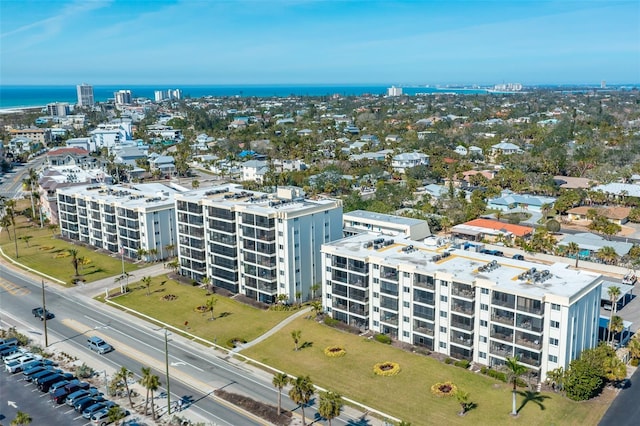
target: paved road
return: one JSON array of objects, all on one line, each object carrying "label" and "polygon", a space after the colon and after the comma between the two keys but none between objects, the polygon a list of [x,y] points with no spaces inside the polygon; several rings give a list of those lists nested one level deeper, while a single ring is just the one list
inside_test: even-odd
[{"label": "paved road", "polygon": [[[150,366],[159,377],[164,387],[166,380],[165,372],[164,331],[157,326],[128,315],[92,300],[88,295],[90,289],[61,289],[53,285],[46,288],[46,307],[57,316],[48,322],[49,344],[53,346],[66,345],[81,353],[83,359],[97,356],[86,348],[87,336],[98,335],[114,345],[115,351],[99,357],[106,370],[113,371],[123,365],[135,372],[139,372],[142,366]],[[252,425],[265,424],[263,420],[247,417],[235,408],[213,397],[212,391],[220,388],[274,405],[277,400],[277,391],[271,384],[272,375],[253,368],[222,353],[194,343],[178,335],[169,335],[169,354],[172,401],[177,401],[179,397],[187,396],[196,401],[188,410],[198,417],[222,425]],[[0,266],[0,310],[2,323],[18,323],[34,337],[40,336],[42,332],[42,323],[31,315],[31,308],[41,304],[40,282],[31,280],[20,272]],[[361,419],[362,413],[346,409],[344,414],[332,423],[338,425],[371,425],[380,423],[373,420]],[[283,408],[298,412],[296,405],[289,400],[285,389],[283,393]],[[317,415],[313,406],[304,411],[310,419]],[[93,288],[94,293],[102,290]]]},{"label": "paved road", "polygon": [[599,424],[601,426],[637,426],[640,422],[640,368],[637,368],[635,372],[630,379],[630,382],[626,388],[621,390],[619,394],[607,411]]}]

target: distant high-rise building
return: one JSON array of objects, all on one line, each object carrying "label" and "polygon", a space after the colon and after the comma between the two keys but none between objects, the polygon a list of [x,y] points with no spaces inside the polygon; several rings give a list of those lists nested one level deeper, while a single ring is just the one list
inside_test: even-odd
[{"label": "distant high-rise building", "polygon": [[131,104],[132,102],[132,98],[131,91],[129,90],[120,90],[114,93],[115,103],[115,104],[120,105]]},{"label": "distant high-rise building", "polygon": [[606,89],[606,82],[607,81],[603,80],[601,82],[601,89]]},{"label": "distant high-rise building", "polygon": [[161,102],[165,100],[180,100],[182,97],[182,91],[179,89],[170,89],[166,90],[155,90],[154,95],[155,102]]},{"label": "distant high-rise building", "polygon": [[403,89],[398,87],[393,86],[387,89],[387,96],[393,97],[400,96],[403,94]]},{"label": "distant high-rise building", "polygon": [[94,95],[93,86],[84,83],[77,86],[77,100],[78,106],[91,106],[95,103],[94,99]]},{"label": "distant high-rise building", "polygon": [[47,112],[49,116],[66,117],[70,112],[70,107],[68,103],[55,102],[57,103],[51,103],[47,105]]}]

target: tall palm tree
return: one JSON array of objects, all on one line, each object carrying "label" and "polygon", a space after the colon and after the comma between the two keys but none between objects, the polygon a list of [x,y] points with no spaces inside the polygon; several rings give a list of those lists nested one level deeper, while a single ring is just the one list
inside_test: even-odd
[{"label": "tall palm tree", "polygon": [[32,420],[31,416],[30,415],[26,413],[21,411],[17,411],[16,416],[11,422],[11,426],[20,426],[27,425],[31,424]]},{"label": "tall palm tree", "polygon": [[68,249],[67,251],[72,258],[71,262],[74,268],[76,277],[80,275],[78,269],[80,262],[78,256],[78,250],[76,249]]},{"label": "tall palm tree", "polygon": [[141,372],[141,379],[139,380],[139,384],[143,386],[146,390],[146,395],[144,412],[145,416],[147,413],[147,409],[149,401],[149,396],[150,388],[146,385],[150,382],[151,372],[151,368],[149,367],[142,367]]},{"label": "tall palm tree", "polygon": [[13,199],[11,199],[6,201],[4,205],[5,217],[7,217],[7,223],[13,227],[13,232],[15,249],[16,257],[17,258],[19,257],[18,250],[16,231],[15,213],[16,201]]},{"label": "tall palm tree", "polygon": [[292,331],[291,332],[291,336],[294,341],[295,349],[295,351],[298,351],[299,349],[298,345],[301,337],[301,330],[294,330]]},{"label": "tall palm tree", "polygon": [[107,417],[109,421],[115,423],[117,426],[120,422],[119,421],[125,417],[126,417],[127,413],[125,411],[122,407],[115,405],[117,406],[109,407]]},{"label": "tall palm tree", "polygon": [[340,394],[330,391],[325,392],[321,392],[319,396],[320,397],[319,401],[318,412],[321,416],[328,420],[330,426],[332,419],[337,417],[340,415],[344,402]]},{"label": "tall palm tree", "polygon": [[513,383],[512,396],[512,410],[511,415],[514,416],[518,415],[516,408],[516,404],[517,382],[520,376],[521,376],[527,371],[526,367],[518,363],[519,357],[507,357],[506,359],[505,366],[507,370],[508,382]]},{"label": "tall palm tree", "polygon": [[150,286],[152,278],[151,276],[144,276],[146,277],[142,277],[141,280],[145,286],[147,291],[147,296],[151,295],[150,294]]},{"label": "tall palm tree", "polygon": [[579,255],[580,249],[579,245],[575,242],[571,242],[567,244],[566,249],[568,254],[571,255],[575,255],[575,267],[578,268]]},{"label": "tall palm tree", "polygon": [[218,300],[213,296],[206,301],[206,306],[207,310],[211,312],[211,320],[215,320],[214,313],[214,308]]},{"label": "tall palm tree", "polygon": [[116,373],[114,377],[115,382],[120,381],[124,383],[127,394],[129,401],[130,407],[133,407],[131,396],[128,384],[128,382],[134,375],[132,371],[128,370],[125,366],[121,366],[121,367]]},{"label": "tall palm tree", "polygon": [[[620,296],[621,292],[620,288],[617,286],[612,286],[607,289],[607,293],[611,304],[611,308],[610,319],[609,323],[611,326],[612,319],[615,314],[617,310],[617,301]],[[611,333],[611,329],[609,327],[607,332]],[[607,341],[611,340],[609,335],[607,340]]]},{"label": "tall palm tree", "polygon": [[169,256],[169,257],[173,257],[175,248],[175,244],[168,244],[166,245],[165,245],[164,249],[168,252]]},{"label": "tall palm tree", "polygon": [[624,328],[624,323],[623,319],[619,316],[616,315],[610,318],[610,320],[608,330],[609,328],[610,338],[610,343],[613,347],[613,342],[616,334],[621,332]]},{"label": "tall palm tree", "polygon": [[629,353],[632,359],[640,359],[640,334],[636,333],[633,338],[629,341],[628,346]]},{"label": "tall palm tree", "polygon": [[156,415],[154,401],[154,397],[153,395],[155,391],[157,391],[161,384],[158,376],[156,375],[151,375],[148,380],[147,385],[150,391],[151,395],[151,403],[152,417],[155,421],[156,419]]},{"label": "tall palm tree", "polygon": [[294,403],[300,405],[302,416],[302,422],[303,426],[306,426],[306,419],[304,413],[304,408],[314,394],[315,393],[314,386],[309,376],[301,376],[291,381],[292,387],[289,392],[289,396]]},{"label": "tall palm tree", "polygon": [[32,219],[35,219],[36,215],[35,210],[33,194],[34,190],[34,187],[37,183],[37,174],[33,168],[29,168],[27,177],[23,179],[23,185],[25,189],[29,192],[31,205],[31,209]]},{"label": "tall palm tree", "polygon": [[612,264],[616,262],[618,258],[618,255],[614,248],[610,246],[606,246],[601,248],[597,251],[596,256],[606,264]]},{"label": "tall palm tree", "polygon": [[282,414],[281,413],[281,406],[282,390],[289,382],[289,376],[285,373],[277,373],[273,375],[272,383],[278,390],[278,415]]}]

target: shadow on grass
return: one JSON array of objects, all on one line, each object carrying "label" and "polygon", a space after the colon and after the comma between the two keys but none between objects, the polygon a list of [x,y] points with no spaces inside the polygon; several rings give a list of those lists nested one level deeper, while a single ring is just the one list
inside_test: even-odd
[{"label": "shadow on grass", "polygon": [[546,399],[550,399],[551,397],[547,395],[543,395],[538,392],[528,391],[518,391],[518,394],[524,397],[524,399],[521,404],[517,411],[518,413],[530,402],[535,404],[539,406],[541,410],[545,410],[546,408],[543,403]]},{"label": "shadow on grass", "polygon": [[98,267],[89,272],[85,271],[82,275],[87,275],[85,276],[92,275],[98,273],[106,272],[106,270],[104,268]]},{"label": "shadow on grass", "polygon": [[224,318],[231,315],[233,313],[229,312],[224,311],[226,312],[221,312],[218,316],[218,318]]},{"label": "shadow on grass", "polygon": [[309,348],[313,346],[313,342],[310,342],[306,341],[300,345],[299,349],[301,350],[307,348]]}]

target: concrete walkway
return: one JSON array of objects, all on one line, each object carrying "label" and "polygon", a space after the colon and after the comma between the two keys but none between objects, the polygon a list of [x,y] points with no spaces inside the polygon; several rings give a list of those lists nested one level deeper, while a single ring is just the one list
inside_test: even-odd
[{"label": "concrete walkway", "polygon": [[253,340],[249,342],[243,344],[239,344],[231,351],[235,353],[248,348],[263,341],[271,336],[296,319],[310,312],[312,308],[307,307],[302,309],[298,312],[288,317],[260,336]]}]

